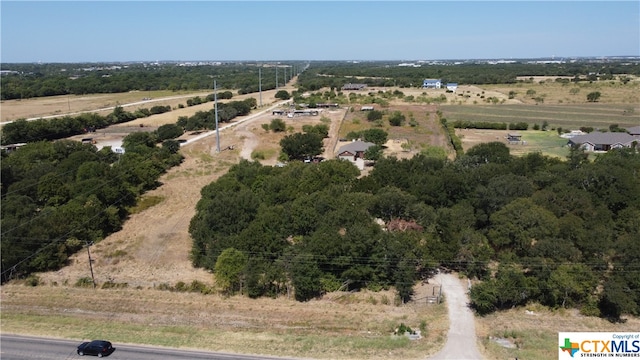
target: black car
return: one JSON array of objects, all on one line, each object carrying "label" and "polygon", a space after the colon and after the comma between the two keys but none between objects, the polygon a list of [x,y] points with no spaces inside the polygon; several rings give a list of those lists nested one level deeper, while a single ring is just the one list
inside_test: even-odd
[{"label": "black car", "polygon": [[85,355],[94,355],[99,357],[108,356],[116,350],[109,341],[101,340],[94,340],[90,342],[85,342],[79,345],[77,349],[77,353],[82,356]]}]

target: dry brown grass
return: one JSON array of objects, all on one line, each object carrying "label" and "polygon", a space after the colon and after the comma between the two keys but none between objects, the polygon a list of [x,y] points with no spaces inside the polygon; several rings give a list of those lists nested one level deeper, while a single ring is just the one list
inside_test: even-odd
[{"label": "dry brown grass", "polygon": [[[558,332],[637,332],[640,327],[640,318],[629,318],[623,323],[613,323],[600,318],[583,316],[573,309],[550,310],[537,304],[532,304],[524,308],[514,309],[476,318],[476,332],[487,359],[509,359],[513,358],[541,360],[557,358],[558,350]],[[505,338],[516,344],[519,348],[509,349],[500,346],[489,338]]]},{"label": "dry brown grass", "polygon": [[[436,352],[444,344],[448,326],[445,307],[412,303],[404,306],[393,306],[393,293],[330,294],[320,299],[301,304],[286,298],[253,300],[240,296],[226,298],[215,294],[181,293],[158,290],[159,285],[198,281],[213,288],[214,280],[212,273],[192,267],[188,257],[191,241],[188,232],[188,225],[200,196],[200,189],[226,172],[231,165],[259,150],[269,155],[262,163],[275,164],[279,148],[278,142],[285,134],[266,133],[261,126],[275,118],[268,113],[221,134],[221,149],[234,144],[235,149],[216,153],[215,135],[181,148],[186,160],[161,178],[162,186],[144,195],[162,200],[155,205],[131,216],[120,232],[113,234],[91,248],[96,278],[100,285],[109,281],[128,285],[126,289],[88,289],[72,287],[78,279],[89,276],[89,267],[85,251],[72,256],[70,265],[58,271],[39,275],[44,285],[33,288],[12,283],[1,287],[2,332],[85,339],[103,336],[121,343],[128,342],[213,350],[333,359],[356,359],[423,358]],[[477,331],[481,349],[488,359],[512,357],[544,359],[556,353],[555,332],[588,329],[603,331],[640,328],[638,319],[630,319],[627,324],[613,325],[597,319],[581,317],[572,312],[551,312],[536,308],[535,321],[516,310],[477,319]],[[393,129],[392,138],[439,146],[443,140],[436,130],[432,109],[399,102],[393,104],[413,113],[420,124],[417,129]],[[339,128],[340,122],[345,114],[340,111],[324,112],[318,117],[283,119],[294,129],[300,129],[303,124],[319,124],[322,117],[330,118],[332,139],[327,140],[325,157],[332,157]],[[212,108],[210,103],[174,111],[142,120],[147,128],[176,121],[178,116],[189,116],[198,111]],[[414,342],[395,339],[389,334],[401,322],[418,329],[422,321],[427,327],[424,339]],[[503,336],[514,334],[524,348],[506,351],[487,340],[489,336]],[[92,105],[122,102],[130,100],[102,99]],[[430,287],[418,285],[416,299]],[[263,104],[271,104],[276,100],[263,94]],[[57,106],[66,106],[64,97]]]},{"label": "dry brown grass", "polygon": [[[526,104],[534,104],[537,102],[532,97],[542,97],[544,100],[544,104],[587,104],[587,95],[591,92],[597,91],[601,93],[600,103],[617,104],[628,104],[632,107],[637,107],[636,111],[640,110],[640,79],[635,78],[624,86],[619,80],[589,82],[569,83],[564,84],[555,81],[555,78],[539,78],[530,83],[503,84],[491,85],[483,85],[482,88],[488,91],[497,92],[508,95],[511,90],[516,92],[514,100]],[[528,90],[532,90],[536,93],[531,96],[526,95]]]},{"label": "dry brown grass", "polygon": [[[390,292],[333,293],[316,300],[302,303],[286,298],[252,300],[241,296],[227,297],[194,293],[180,293],[150,289],[92,289],[63,286],[41,286],[34,288],[17,285],[5,285],[2,289],[2,332],[81,339],[103,337],[117,343],[138,343],[233,352],[329,359],[385,359],[391,357],[418,359],[433,353],[443,345],[448,327],[445,305],[410,304],[398,306],[393,304],[394,294]],[[424,323],[423,339],[413,342],[392,337],[393,331],[402,322],[417,330]],[[416,287],[418,292],[429,292],[429,285]]]}]

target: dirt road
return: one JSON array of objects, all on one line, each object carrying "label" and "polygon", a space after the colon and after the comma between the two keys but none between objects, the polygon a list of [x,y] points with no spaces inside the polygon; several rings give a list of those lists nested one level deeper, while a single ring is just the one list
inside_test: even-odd
[{"label": "dirt road", "polygon": [[439,273],[433,280],[441,285],[448,307],[448,312],[450,324],[447,341],[443,349],[438,353],[429,359],[434,360],[452,359],[461,360],[483,359],[477,347],[476,342],[475,321],[472,313],[468,306],[468,298],[466,292],[467,286],[453,274],[445,274]]}]

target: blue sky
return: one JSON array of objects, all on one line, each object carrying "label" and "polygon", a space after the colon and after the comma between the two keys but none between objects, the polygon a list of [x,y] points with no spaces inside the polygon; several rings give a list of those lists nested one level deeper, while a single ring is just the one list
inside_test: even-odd
[{"label": "blue sky", "polygon": [[0,62],[82,62],[183,60],[392,60],[531,58],[551,57],[640,55],[640,1],[424,1],[233,1],[198,1],[188,2],[166,1],[42,1],[2,1],[0,5],[1,23]]}]

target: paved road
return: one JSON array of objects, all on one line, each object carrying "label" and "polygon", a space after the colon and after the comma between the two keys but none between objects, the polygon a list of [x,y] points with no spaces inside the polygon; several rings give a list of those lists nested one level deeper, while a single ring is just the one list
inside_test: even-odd
[{"label": "paved road", "polygon": [[467,284],[464,283],[453,274],[445,274],[439,273],[433,280],[441,285],[448,307],[448,313],[450,321],[450,326],[447,341],[443,349],[429,359],[436,360],[452,359],[461,360],[471,360],[482,359],[476,344],[475,322],[473,314],[468,305],[467,288]]},{"label": "paved road", "polygon": [[[82,357],[76,354],[76,348],[80,341],[75,341],[59,339],[43,338],[1,334],[0,339],[1,344],[0,351],[0,359],[5,360],[17,360],[54,359],[58,360],[65,359],[91,359],[95,357]],[[211,352],[182,350],[176,349],[114,344],[116,351],[106,358],[110,360],[155,360],[159,359],[168,360],[196,360],[200,359],[217,360],[283,360],[284,358],[235,354]]]},{"label": "paved road", "polygon": [[[277,103],[271,106],[256,113],[252,114],[228,124],[221,127],[219,123],[219,131],[234,127],[238,125],[247,121],[252,120],[278,107],[279,106],[290,102],[292,100],[285,100]],[[182,146],[198,141],[202,139],[216,134],[216,130],[211,130],[213,131],[208,131],[189,139],[185,142],[180,144]]]}]

